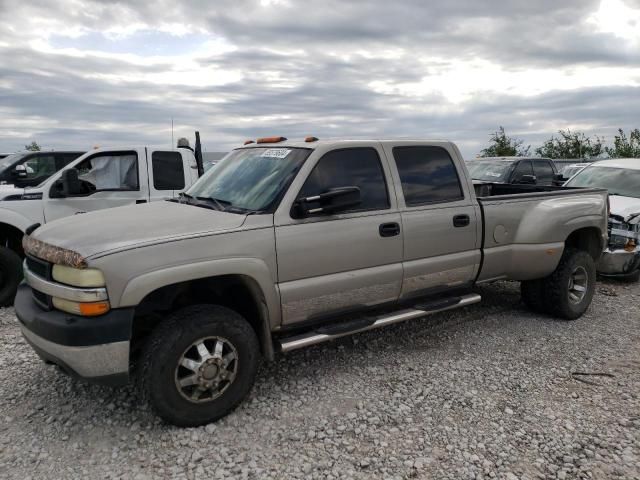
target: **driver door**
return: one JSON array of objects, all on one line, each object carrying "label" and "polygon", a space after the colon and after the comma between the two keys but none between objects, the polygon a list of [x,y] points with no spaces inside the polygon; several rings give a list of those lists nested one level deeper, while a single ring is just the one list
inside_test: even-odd
[{"label": "driver door", "polygon": [[[103,209],[149,202],[149,195],[147,169],[146,148],[131,150],[97,152],[72,167],[78,170],[78,177],[85,191],[84,193],[63,198],[49,198],[45,203],[44,213],[46,222],[73,215]],[[51,188],[56,188],[55,182]]]}]

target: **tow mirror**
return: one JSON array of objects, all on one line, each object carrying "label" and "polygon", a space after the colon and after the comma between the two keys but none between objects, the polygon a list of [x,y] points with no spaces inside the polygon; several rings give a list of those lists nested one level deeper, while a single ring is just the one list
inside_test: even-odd
[{"label": "tow mirror", "polygon": [[537,180],[535,175],[522,175],[519,180],[518,183],[523,184],[536,184]]},{"label": "tow mirror", "polygon": [[307,197],[302,197],[297,200],[295,204],[295,214],[296,218],[302,218],[312,215],[337,213],[348,210],[361,204],[361,197],[360,188],[353,186],[334,188],[318,195]]},{"label": "tow mirror", "polygon": [[568,179],[563,176],[563,174],[559,173],[557,173],[553,175],[553,184],[557,186],[562,186]]},{"label": "tow mirror", "polygon": [[17,165],[11,172],[14,177],[21,178],[26,178],[27,176],[27,169],[25,165]]},{"label": "tow mirror", "polygon": [[70,196],[81,195],[85,193],[81,182],[78,177],[78,170],[74,168],[63,170],[60,177],[52,186],[52,190],[50,194],[51,198],[61,198]]}]

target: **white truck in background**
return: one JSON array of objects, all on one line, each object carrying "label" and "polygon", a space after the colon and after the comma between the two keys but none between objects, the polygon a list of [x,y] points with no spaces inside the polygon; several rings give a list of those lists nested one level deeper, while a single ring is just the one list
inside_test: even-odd
[{"label": "white truck in background", "polygon": [[22,263],[24,256],[21,237],[38,226],[61,218],[97,210],[174,198],[193,184],[203,172],[199,135],[196,131],[196,148],[185,147],[173,148],[146,146],[99,148],[86,153],[36,187],[23,189],[19,193],[4,197],[0,202],[0,306],[12,305],[18,285],[23,278]]}]

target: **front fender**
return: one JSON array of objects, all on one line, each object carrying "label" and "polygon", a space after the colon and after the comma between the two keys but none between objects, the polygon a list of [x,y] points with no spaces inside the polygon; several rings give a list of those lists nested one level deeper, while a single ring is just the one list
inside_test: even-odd
[{"label": "front fender", "polygon": [[272,328],[280,325],[281,321],[280,300],[278,292],[273,280],[273,275],[265,261],[255,258],[225,258],[184,264],[166,267],[142,274],[129,280],[126,284],[119,298],[111,298],[112,306],[119,308],[137,306],[148,294],[160,288],[181,282],[225,275],[243,275],[252,279],[261,289],[268,310],[269,322]]},{"label": "front fender", "polygon": [[18,229],[23,232],[30,226],[36,223],[43,223],[43,219],[41,214],[36,218],[31,218],[12,210],[4,208],[0,208],[0,223],[9,225]]}]

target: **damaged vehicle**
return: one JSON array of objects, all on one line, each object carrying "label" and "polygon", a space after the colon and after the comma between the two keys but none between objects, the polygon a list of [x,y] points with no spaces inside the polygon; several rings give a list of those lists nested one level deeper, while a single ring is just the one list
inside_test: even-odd
[{"label": "damaged vehicle", "polygon": [[570,187],[596,187],[608,189],[610,198],[610,213],[608,226],[609,240],[608,245],[597,265],[597,270],[600,275],[617,278],[628,281],[638,281],[640,277],[640,159],[617,159],[596,162],[583,169],[564,185]]}]

